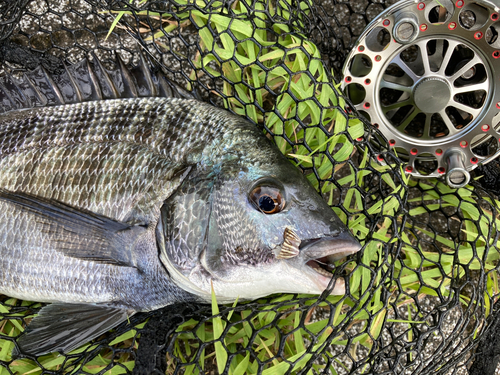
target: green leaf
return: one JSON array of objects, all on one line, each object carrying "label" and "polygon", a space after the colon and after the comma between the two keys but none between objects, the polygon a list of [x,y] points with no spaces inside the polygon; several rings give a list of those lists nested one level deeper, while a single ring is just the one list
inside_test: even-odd
[{"label": "green leaf", "polygon": [[300,160],[308,163],[312,163],[312,157],[309,155],[305,155],[291,154],[291,153],[287,155],[296,158]]},{"label": "green leaf", "polygon": [[[218,372],[221,373],[224,371],[227,362],[228,354],[223,345],[221,341],[215,341],[219,339],[223,335],[224,327],[221,317],[217,316],[212,319],[213,323],[214,336],[214,342],[216,357]],[[214,316],[219,314],[219,310],[213,286],[211,283],[212,314]]]},{"label": "green leaf", "polygon": [[273,50],[261,56],[258,60],[262,62],[277,59],[281,59],[284,55],[284,50],[280,49],[275,49],[277,50]]},{"label": "green leaf", "polygon": [[354,147],[351,143],[347,141],[347,142],[343,144],[339,151],[334,155],[334,159],[337,161],[343,161],[348,160],[352,153],[354,149]]},{"label": "green leaf", "polygon": [[[294,333],[294,340],[295,346],[297,351],[304,351],[306,350],[302,333],[302,329],[299,328]],[[294,328],[298,328],[299,327],[301,319],[301,315],[302,315],[300,311],[296,311],[295,314],[294,324]]]},{"label": "green leaf", "polygon": [[[116,17],[114,19],[111,25],[105,38],[106,41],[108,37],[109,37],[119,22],[122,17],[128,12],[125,11],[120,11]],[[129,3],[132,3],[133,1],[134,0],[130,0]]]},{"label": "green leaf", "polygon": [[136,329],[140,329],[143,328],[146,323],[147,322],[145,322],[136,326],[132,329],[125,333],[119,336],[109,343],[109,345],[115,345],[126,340],[131,339],[136,336],[137,332]]},{"label": "green leaf", "polygon": [[361,137],[364,135],[364,127],[363,123],[359,122],[360,121],[354,122],[356,121],[351,121],[349,124],[348,133],[349,131],[350,136],[354,139]]},{"label": "green leaf", "polygon": [[249,364],[250,357],[250,353],[247,353],[247,354],[241,362],[237,365],[232,374],[233,375],[243,375],[247,373],[247,369]]}]

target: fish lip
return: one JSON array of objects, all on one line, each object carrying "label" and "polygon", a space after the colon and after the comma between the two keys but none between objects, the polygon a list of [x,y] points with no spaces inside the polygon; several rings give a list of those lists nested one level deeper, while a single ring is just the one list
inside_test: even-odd
[{"label": "fish lip", "polygon": [[306,251],[315,244],[321,241],[328,240],[333,240],[336,238],[334,237],[322,237],[318,238],[314,238],[303,240],[302,239],[299,248],[299,249],[301,252]]},{"label": "fish lip", "polygon": [[334,263],[338,260],[345,258],[361,250],[361,246],[357,240],[348,233],[343,233],[338,236],[327,236],[302,240],[299,248],[305,265],[312,269],[317,273],[323,276],[333,276],[332,272],[335,268]]}]

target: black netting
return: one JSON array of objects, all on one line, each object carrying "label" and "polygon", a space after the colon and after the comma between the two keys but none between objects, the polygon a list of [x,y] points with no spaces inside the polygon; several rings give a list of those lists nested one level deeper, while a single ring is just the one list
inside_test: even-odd
[{"label": "black netting", "polygon": [[346,53],[366,25],[392,2],[360,0],[353,1],[239,0],[228,1],[190,0],[139,1],[83,0],[8,0],[0,3],[0,57],[4,72],[16,75],[40,65],[55,75],[65,65],[96,56],[108,66],[114,65],[116,53],[129,65],[137,65],[139,49],[145,52],[154,69],[162,69],[167,76],[217,106],[222,106],[260,126],[303,171],[364,246],[364,250],[339,265],[333,274],[347,278],[346,296],[277,295],[234,306],[170,306],[160,311],[134,316],[130,322],[66,356],[51,354],[36,358],[11,358],[16,339],[41,305],[1,296],[0,373],[22,374],[59,373],[111,374],[130,373],[172,373],[284,374],[291,373],[359,374],[467,373],[484,332],[496,332],[489,327],[493,306],[498,297],[497,200],[476,184],[454,190],[436,179],[413,181],[403,172],[399,159],[386,148],[382,137],[352,111],[336,85]]}]

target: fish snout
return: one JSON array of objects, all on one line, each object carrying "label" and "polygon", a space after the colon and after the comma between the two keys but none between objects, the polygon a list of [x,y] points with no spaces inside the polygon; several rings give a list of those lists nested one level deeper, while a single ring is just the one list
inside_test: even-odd
[{"label": "fish snout", "polygon": [[330,259],[335,261],[357,252],[362,248],[359,242],[348,232],[342,232],[337,236],[325,235],[315,239],[302,240],[299,249],[304,256],[308,258],[314,258],[328,256]]}]

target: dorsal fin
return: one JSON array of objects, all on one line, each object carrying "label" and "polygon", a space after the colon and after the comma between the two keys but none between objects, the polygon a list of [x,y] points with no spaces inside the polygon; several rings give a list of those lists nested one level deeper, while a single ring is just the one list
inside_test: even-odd
[{"label": "dorsal fin", "polygon": [[68,87],[67,94],[69,95],[73,94],[74,100],[78,101],[79,102],[83,101],[83,97],[81,92],[76,82],[68,68],[66,64],[64,65],[65,69],[65,73],[67,74],[61,75],[60,74],[61,79],[60,84],[66,86],[64,87]]},{"label": "dorsal fin", "polygon": [[109,99],[115,99],[120,97],[118,91],[113,82],[109,74],[95,54],[92,51],[94,70],[99,80],[104,98]]},{"label": "dorsal fin", "polygon": [[46,105],[57,105],[66,104],[63,102],[61,102],[61,95],[59,89],[52,79],[49,73],[42,66],[38,66],[37,68],[31,71],[26,73],[25,76],[29,79],[32,86],[35,87],[39,94],[41,94],[41,101],[46,103]]},{"label": "dorsal fin", "polygon": [[0,92],[4,95],[0,95],[2,99],[0,103],[0,107],[5,111],[8,111],[14,108],[15,108],[15,102],[14,102],[12,97],[5,94],[9,92],[0,81]]},{"label": "dorsal fin", "polygon": [[54,82],[51,76],[46,70],[43,66],[40,66],[40,70],[44,77],[47,83],[48,88],[54,96],[54,103],[57,104],[66,104],[64,98],[63,98],[59,88]]},{"label": "dorsal fin", "polygon": [[119,88],[122,92],[122,96],[129,97],[138,97],[137,85],[134,78],[133,78],[119,54],[116,54],[116,63],[118,67],[116,77],[120,82],[120,86]]},{"label": "dorsal fin", "polygon": [[3,93],[2,98],[1,104],[10,108],[22,108],[26,105],[27,99],[22,92],[17,86],[14,79],[10,74],[6,74],[0,78],[0,88]]},{"label": "dorsal fin", "polygon": [[154,84],[152,75],[147,62],[143,54],[141,52],[139,55],[140,60],[138,65],[131,70],[132,75],[135,77],[139,96],[159,96],[159,91],[155,84]]},{"label": "dorsal fin", "polygon": [[[31,80],[31,79],[28,75],[29,72],[24,73],[22,83],[24,83],[25,91],[24,91],[31,99],[30,103],[30,107],[50,105],[47,98],[40,91],[37,84]],[[22,87],[20,83],[19,87]]]},{"label": "dorsal fin", "polygon": [[115,67],[108,71],[94,53],[91,61],[84,59],[77,63],[67,66],[60,72],[51,74],[41,66],[31,71],[26,72],[20,80],[8,75],[0,76],[0,114],[19,109],[61,105],[89,101],[124,98],[147,97],[155,96],[199,99],[197,95],[183,89],[167,78],[160,71],[153,74],[144,55],[140,54],[139,64],[132,69],[128,68],[117,53]]},{"label": "dorsal fin", "polygon": [[67,67],[67,70],[72,77],[73,82],[75,82],[81,94],[82,101],[86,101],[99,100],[102,98],[102,94],[97,78],[89,64],[87,58],[77,63]]},{"label": "dorsal fin", "polygon": [[83,60],[86,61],[86,68],[87,70],[92,83],[92,89],[93,87],[92,93],[95,95],[92,95],[92,99],[95,100],[101,100],[103,99],[103,95],[100,87],[98,79],[94,71],[90,66],[88,60]]}]

